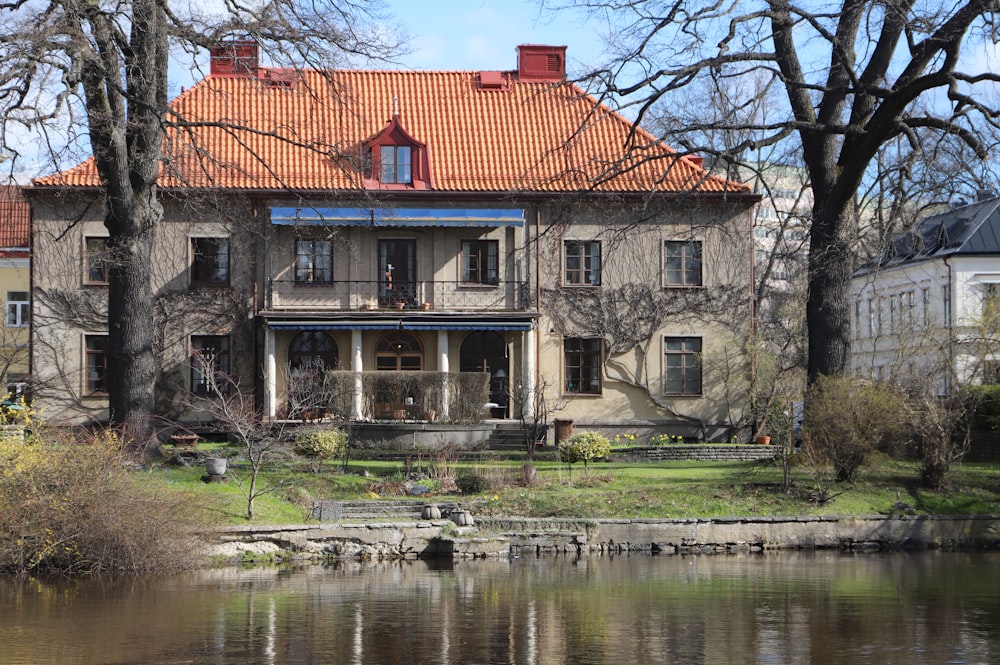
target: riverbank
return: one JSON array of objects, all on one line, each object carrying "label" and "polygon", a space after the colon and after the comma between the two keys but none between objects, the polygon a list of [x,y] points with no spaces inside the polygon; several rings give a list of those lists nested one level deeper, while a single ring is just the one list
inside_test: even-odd
[{"label": "riverbank", "polygon": [[257,525],[219,528],[205,534],[207,554],[216,559],[231,560],[361,559],[470,558],[552,555],[584,556],[633,553],[692,554],[759,552],[771,550],[839,550],[853,552],[935,549],[1000,549],[1000,515],[964,516],[872,515],[864,516],[656,519],[606,519],[487,517],[475,518],[475,525],[459,526],[447,519],[362,523],[312,523],[293,525]]}]

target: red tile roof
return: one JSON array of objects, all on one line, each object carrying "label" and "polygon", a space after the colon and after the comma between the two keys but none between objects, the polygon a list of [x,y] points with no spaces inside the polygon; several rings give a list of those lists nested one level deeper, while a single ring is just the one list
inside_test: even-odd
[{"label": "red tile roof", "polygon": [[6,185],[0,185],[0,248],[4,249],[29,247],[30,241],[30,205],[24,198],[19,187]]},{"label": "red tile roof", "polygon": [[[182,186],[311,191],[364,189],[359,167],[362,143],[380,132],[398,109],[402,126],[413,138],[428,145],[432,190],[440,192],[559,192],[593,190],[605,192],[749,192],[749,187],[709,175],[693,160],[681,159],[641,128],[633,136],[637,156],[622,164],[620,158],[632,127],[628,120],[600,105],[574,85],[518,81],[515,73],[504,73],[511,83],[503,89],[481,90],[477,72],[370,71],[308,71],[300,75],[281,70],[271,83],[266,74],[277,70],[264,70],[258,78],[210,75],[171,102],[174,119],[189,126],[169,130],[168,157],[161,171],[160,187]],[[35,180],[36,185],[100,186],[92,159],[62,173]]]}]

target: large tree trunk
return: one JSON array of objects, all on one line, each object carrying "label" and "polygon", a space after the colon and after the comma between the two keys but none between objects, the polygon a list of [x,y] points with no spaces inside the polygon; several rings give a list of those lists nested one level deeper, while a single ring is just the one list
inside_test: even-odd
[{"label": "large tree trunk", "polygon": [[133,5],[130,37],[124,60],[118,59],[116,28],[101,14],[93,16],[92,30],[98,54],[88,54],[82,71],[92,146],[106,196],[105,224],[109,233],[110,264],[109,279],[109,332],[108,384],[111,425],[121,429],[129,446],[140,452],[155,440],[152,416],[154,410],[153,297],[150,274],[153,237],[164,213],[157,199],[157,182],[163,147],[163,115],[166,107],[167,45],[164,9],[156,0],[136,0]]},{"label": "large tree trunk", "polygon": [[814,205],[808,264],[808,288],[807,311],[808,345],[808,375],[810,383],[819,375],[836,375],[848,369],[850,346],[850,288],[854,262],[849,240],[852,236],[853,224],[850,214],[844,211],[829,211],[818,202]]},{"label": "large tree trunk", "polygon": [[153,299],[150,278],[151,254],[154,228],[162,216],[162,208],[153,196],[137,196],[131,209],[116,211],[112,205],[106,223],[111,233],[111,248],[114,258],[109,276],[109,401],[111,424],[123,429],[131,446],[142,448],[152,441],[154,434],[152,423],[154,400],[155,366],[152,347]]}]

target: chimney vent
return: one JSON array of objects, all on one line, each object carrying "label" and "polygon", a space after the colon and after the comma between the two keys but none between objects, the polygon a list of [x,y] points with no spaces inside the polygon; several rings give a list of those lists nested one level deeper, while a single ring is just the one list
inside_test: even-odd
[{"label": "chimney vent", "polygon": [[222,43],[211,50],[211,66],[210,71],[211,75],[234,77],[256,77],[259,65],[259,47],[256,41],[251,39],[236,39]]},{"label": "chimney vent", "polygon": [[557,82],[566,79],[566,46],[530,45],[521,45],[517,47],[518,53],[518,73],[520,81],[540,81]]}]

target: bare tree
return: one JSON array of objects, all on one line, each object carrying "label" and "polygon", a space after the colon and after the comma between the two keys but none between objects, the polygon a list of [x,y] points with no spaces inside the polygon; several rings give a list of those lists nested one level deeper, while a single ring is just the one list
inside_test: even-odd
[{"label": "bare tree", "polygon": [[198,10],[153,0],[107,5],[58,1],[41,6],[33,2],[0,2],[0,150],[20,157],[19,144],[40,139],[57,169],[82,152],[92,154],[103,192],[104,221],[109,233],[108,319],[110,372],[108,382],[111,423],[126,429],[129,439],[140,448],[152,440],[156,368],[154,354],[154,300],[149,280],[154,232],[163,219],[159,181],[170,162],[170,147],[164,141],[168,127],[186,125],[168,106],[168,72],[173,58],[186,59],[191,68],[209,47],[234,34],[256,39],[277,65],[329,67],[348,55],[362,57],[387,56],[395,51],[376,22],[378,3],[331,0],[311,3],[283,0],[257,5],[226,4],[216,15],[200,14]]},{"label": "bare tree", "polygon": [[[981,129],[995,125],[997,109],[982,91],[1000,78],[985,59],[970,58],[970,44],[994,41],[996,33],[995,14],[1000,8],[995,0],[969,0],[948,5],[850,0],[825,8],[779,0],[756,3],[677,3],[660,0],[549,0],[547,6],[602,13],[613,35],[612,60],[586,76],[603,102],[614,103],[641,123],[661,106],[677,103],[702,79],[765,79],[758,89],[781,91],[781,113],[766,117],[736,113],[712,115],[662,128],[661,137],[669,143],[694,132],[726,128],[745,132],[742,140],[722,145],[709,141],[685,146],[691,152],[717,155],[728,162],[743,163],[754,150],[791,143],[802,155],[814,195],[809,241],[807,305],[809,379],[842,372],[847,367],[849,347],[849,287],[853,267],[857,196],[867,184],[877,180],[879,150],[899,140],[909,154],[922,155],[931,140],[963,145],[979,160],[987,158],[991,140]],[[748,106],[747,98],[734,97],[732,104]],[[642,149],[637,139],[632,147],[633,157]]]}]

